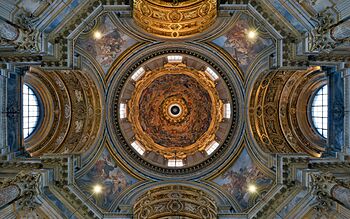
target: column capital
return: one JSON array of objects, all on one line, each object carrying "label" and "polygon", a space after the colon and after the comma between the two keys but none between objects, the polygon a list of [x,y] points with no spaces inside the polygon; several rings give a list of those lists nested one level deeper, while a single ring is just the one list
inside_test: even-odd
[{"label": "column capital", "polygon": [[328,173],[322,174],[324,173],[313,173],[309,176],[311,176],[311,182],[310,184],[315,196],[318,203],[315,207],[315,208],[318,212],[323,214],[324,213],[329,212],[333,204],[333,200],[331,198],[330,200],[332,188],[336,185],[335,178],[332,174]]},{"label": "column capital", "polygon": [[319,172],[321,173],[316,173],[310,175],[312,180],[311,185],[313,189],[319,203],[316,208],[320,211],[328,211],[333,204],[334,200],[339,202],[346,207],[350,209],[350,202],[347,197],[350,197],[350,189],[346,187],[341,182],[337,181],[335,177],[330,173],[325,173]]},{"label": "column capital", "polygon": [[13,178],[9,178],[5,179],[2,181],[0,181],[0,188],[12,187],[15,186],[19,189],[19,193],[16,199],[17,200],[17,209],[26,211],[27,210],[31,210],[36,208],[38,204],[35,201],[35,197],[39,194],[39,190],[40,178],[41,174],[40,172],[32,171],[21,171]]},{"label": "column capital", "polygon": [[311,175],[312,180],[311,184],[313,188],[314,188],[316,193],[318,192],[322,192],[328,194],[326,195],[331,196],[331,191],[334,186],[338,184],[337,183],[335,177],[330,173],[316,173],[312,174]]}]

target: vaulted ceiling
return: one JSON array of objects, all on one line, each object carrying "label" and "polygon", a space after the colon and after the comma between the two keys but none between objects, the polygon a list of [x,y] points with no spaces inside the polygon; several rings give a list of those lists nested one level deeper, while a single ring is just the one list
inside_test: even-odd
[{"label": "vaulted ceiling", "polygon": [[[20,171],[41,171],[43,178],[36,193],[43,204],[35,213],[38,217],[67,218],[166,218],[176,216],[191,218],[312,218],[314,206],[323,205],[317,201],[308,171],[329,172],[330,158],[337,170],[335,175],[343,180],[343,186],[349,183],[349,176],[343,167],[350,164],[343,160],[343,166],[335,158],[335,153],[345,151],[343,119],[333,119],[343,123],[331,123],[338,134],[325,139],[315,130],[310,117],[310,103],[317,90],[325,84],[332,84],[336,109],[332,115],[344,118],[343,92],[349,89],[335,86],[339,77],[329,75],[347,75],[350,59],[350,2],[345,0],[301,0],[297,1],[267,0],[183,0],[165,1],[133,0],[31,0],[11,1],[0,1],[0,53],[1,71],[4,78],[0,84],[6,91],[3,108],[21,109],[21,87],[23,83],[31,85],[40,100],[41,119],[32,135],[24,140],[21,132],[22,122],[20,116],[9,117],[2,121],[6,126],[6,143],[11,153],[22,151],[28,158],[18,161],[8,158],[9,171],[3,171],[8,178]],[[103,190],[98,194],[92,189],[99,184]],[[345,207],[341,217],[350,213]]]}]

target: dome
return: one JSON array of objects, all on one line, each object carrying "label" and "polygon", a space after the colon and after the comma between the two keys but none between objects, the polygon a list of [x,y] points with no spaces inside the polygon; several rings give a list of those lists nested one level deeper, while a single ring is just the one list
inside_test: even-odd
[{"label": "dome", "polygon": [[189,54],[184,50],[175,50],[169,49],[163,54],[151,54],[136,65],[130,67],[126,74],[122,72],[118,87],[122,89],[113,92],[114,99],[112,116],[115,122],[113,127],[114,143],[115,148],[124,154],[123,159],[135,161],[133,168],[137,167],[141,170],[147,167],[148,171],[139,171],[157,175],[157,177],[165,177],[168,173],[186,175],[191,173],[202,174],[197,169],[211,170],[207,166],[219,165],[223,162],[219,157],[232,155],[227,151],[234,151],[238,148],[237,143],[240,138],[237,134],[240,127],[237,96],[239,89],[236,79],[227,76],[231,73],[226,73],[218,66],[195,53]]}]

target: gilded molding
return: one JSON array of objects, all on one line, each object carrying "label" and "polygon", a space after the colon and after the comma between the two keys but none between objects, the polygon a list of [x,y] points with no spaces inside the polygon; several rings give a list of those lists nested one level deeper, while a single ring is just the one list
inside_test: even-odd
[{"label": "gilded molding", "polygon": [[212,24],[213,24],[217,16],[217,0],[209,0],[201,1],[197,0],[175,1],[166,1],[134,0],[133,17],[136,23],[147,32],[151,33],[158,36],[169,38],[181,38],[190,36],[202,32]]},{"label": "gilded molding", "polygon": [[31,68],[25,79],[26,83],[32,83],[33,87],[38,90],[42,101],[43,109],[43,118],[41,124],[32,136],[25,141],[26,149],[32,156],[40,156],[45,153],[81,153],[88,150],[95,140],[101,124],[102,109],[99,91],[95,83],[86,73],[79,71],[53,71],[49,74],[39,69]]},{"label": "gilded molding", "polygon": [[[132,97],[128,102],[128,106],[129,110],[128,119],[131,123],[137,139],[139,141],[150,151],[154,151],[160,153],[166,158],[172,158],[177,157],[183,159],[192,154],[205,149],[209,143],[215,139],[215,134],[219,127],[219,123],[222,121],[223,115],[223,104],[219,97],[217,90],[216,90],[214,82],[203,72],[187,68],[186,65],[170,65],[168,64],[162,69],[146,73],[146,75],[137,82]],[[146,88],[156,79],[165,75],[187,75],[196,80],[209,94],[211,101],[211,120],[210,125],[205,133],[191,145],[182,146],[181,148],[177,147],[169,147],[158,144],[144,131],[141,125],[139,107],[140,103],[139,103],[141,96]]]}]

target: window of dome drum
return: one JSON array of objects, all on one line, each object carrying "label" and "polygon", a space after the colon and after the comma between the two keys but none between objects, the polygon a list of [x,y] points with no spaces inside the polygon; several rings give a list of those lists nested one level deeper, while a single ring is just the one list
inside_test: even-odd
[{"label": "window of dome drum", "polygon": [[138,141],[133,141],[135,142],[131,143],[131,146],[141,155],[143,155],[146,150],[145,149]]},{"label": "window of dome drum", "polygon": [[319,134],[325,138],[327,138],[328,126],[327,122],[328,118],[328,89],[327,85],[323,85],[317,92],[312,101],[311,113],[313,124]]},{"label": "window of dome drum", "polygon": [[181,63],[182,61],[182,56],[176,55],[172,55],[167,57],[168,58],[168,62],[171,63]]},{"label": "window of dome drum", "polygon": [[205,71],[208,75],[213,81],[217,80],[219,78],[218,75],[213,71],[215,70],[210,69],[212,68],[207,67]]},{"label": "window of dome drum", "polygon": [[140,67],[137,71],[136,70],[132,76],[131,75],[132,80],[136,81],[142,77],[145,72],[145,69],[142,67]]},{"label": "window of dome drum", "polygon": [[31,88],[28,85],[24,84],[23,87],[23,137],[26,138],[30,136],[38,125],[39,115],[39,107],[38,98]]},{"label": "window of dome drum", "polygon": [[120,118],[123,119],[127,117],[127,112],[126,111],[127,107],[125,103],[121,103],[120,106]]}]

